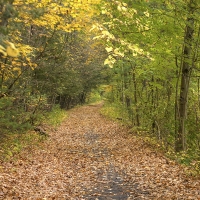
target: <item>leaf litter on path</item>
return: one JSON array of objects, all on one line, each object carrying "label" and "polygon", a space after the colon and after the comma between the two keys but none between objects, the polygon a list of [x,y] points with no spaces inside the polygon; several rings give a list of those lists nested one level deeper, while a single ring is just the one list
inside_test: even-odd
[{"label": "leaf litter on path", "polygon": [[168,162],[165,157],[157,153],[142,141],[133,136],[128,135],[126,127],[121,126],[115,122],[110,121],[99,114],[100,105],[95,106],[85,106],[73,109],[69,112],[69,116],[56,131],[50,133],[50,137],[39,147],[32,147],[26,149],[18,155],[18,158],[10,162],[1,163],[0,174],[0,199],[57,199],[82,200],[86,199],[93,200],[109,200],[113,199],[124,200],[156,199],[157,200],[173,200],[191,199],[196,200],[200,199],[200,181],[192,179],[184,175],[184,170],[178,165],[173,162]]}]

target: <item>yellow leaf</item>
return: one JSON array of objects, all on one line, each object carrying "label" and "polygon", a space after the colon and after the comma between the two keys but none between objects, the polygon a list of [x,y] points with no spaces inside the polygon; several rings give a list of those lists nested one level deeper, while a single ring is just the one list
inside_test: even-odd
[{"label": "yellow leaf", "polygon": [[6,49],[2,46],[0,44],[0,53],[1,53],[5,56],[7,56]]},{"label": "yellow leaf", "polygon": [[15,67],[14,66],[13,71],[17,71],[21,72],[21,69],[17,67]]},{"label": "yellow leaf", "polygon": [[7,55],[13,57],[17,57],[19,55],[19,51],[15,46],[13,43],[6,41],[4,42],[8,45],[6,49]]},{"label": "yellow leaf", "polygon": [[112,47],[111,47],[107,47],[105,48],[108,53],[114,50],[113,49]]}]

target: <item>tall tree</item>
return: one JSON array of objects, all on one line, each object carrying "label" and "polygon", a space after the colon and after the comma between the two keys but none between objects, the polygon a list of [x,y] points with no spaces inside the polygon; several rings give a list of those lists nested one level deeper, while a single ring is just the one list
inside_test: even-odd
[{"label": "tall tree", "polygon": [[194,34],[196,34],[198,38],[199,37],[199,33],[195,33],[195,31],[199,31],[198,27],[196,27],[197,25],[197,18],[194,17],[196,13],[199,8],[197,0],[189,0],[186,6],[188,13],[187,11],[185,30],[183,45],[182,50],[182,54],[180,66],[181,74],[180,95],[179,100],[179,104],[178,113],[177,111],[179,122],[178,129],[176,135],[176,143],[175,147],[176,151],[180,151],[185,150],[186,146],[185,142],[186,132],[185,123],[187,116],[187,110],[189,87],[192,70],[193,69],[196,62],[196,57],[195,53],[196,51],[194,43]]},{"label": "tall tree", "polygon": [[[150,132],[165,144],[167,148],[174,146],[176,151],[180,151],[185,150],[187,146],[194,148],[194,144],[198,145],[199,140],[195,132],[199,129],[195,123],[196,130],[192,124],[199,119],[197,111],[193,111],[192,106],[196,107],[197,95],[197,86],[195,78],[199,76],[199,57],[198,53],[199,43],[199,29],[198,24],[200,20],[199,11],[199,7],[196,0],[182,0],[174,2],[154,0],[148,1],[136,1],[123,0],[119,1],[105,1],[105,5],[101,8],[104,16],[104,22],[101,24],[96,24],[95,28],[99,31],[99,36],[94,38],[101,39],[106,39],[106,49],[109,57],[104,62],[113,69],[113,94],[116,93],[114,100],[118,105],[128,104],[122,107],[122,113],[131,112],[136,114],[133,124],[138,124],[146,129]],[[192,93],[189,84],[192,77]],[[129,114],[128,120],[132,120],[132,116]],[[129,99],[127,104],[123,99]],[[188,104],[188,98],[192,101]],[[119,70],[122,66],[124,70]],[[193,77],[191,72],[193,69]],[[187,112],[188,108],[191,112]],[[130,78],[133,77],[132,82]],[[186,143],[186,136],[188,140]]]}]

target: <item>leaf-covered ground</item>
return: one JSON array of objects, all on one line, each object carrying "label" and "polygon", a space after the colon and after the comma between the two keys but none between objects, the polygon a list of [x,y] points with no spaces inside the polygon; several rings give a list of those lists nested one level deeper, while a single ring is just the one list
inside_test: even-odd
[{"label": "leaf-covered ground", "polygon": [[127,133],[126,128],[119,125],[116,122],[110,121],[99,114],[99,110],[100,106],[86,106],[73,109],[69,112],[69,117],[56,131],[52,131],[49,138],[40,146],[25,149],[17,158],[10,162],[1,163],[0,168],[0,199],[65,199],[69,200],[82,199],[107,200],[116,199],[123,200],[158,199],[163,200],[200,199],[200,181],[189,178],[185,176],[182,168],[173,162],[168,160],[137,138]]}]

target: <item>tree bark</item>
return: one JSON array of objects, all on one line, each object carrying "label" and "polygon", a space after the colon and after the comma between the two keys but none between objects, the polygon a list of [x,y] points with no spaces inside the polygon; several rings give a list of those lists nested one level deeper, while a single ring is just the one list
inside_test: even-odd
[{"label": "tree bark", "polygon": [[179,103],[178,101],[179,106],[178,113],[177,113],[179,121],[178,122],[178,132],[176,133],[175,140],[175,151],[178,152],[185,150],[185,135],[186,137],[185,123],[187,116],[187,109],[188,95],[190,79],[192,68],[191,64],[192,62],[192,44],[194,29],[194,19],[195,18],[191,17],[194,11],[194,8],[192,7],[193,1],[191,0],[189,6],[189,16],[186,21],[186,26],[185,31],[183,48],[181,68],[181,83],[180,88]]},{"label": "tree bark", "polygon": [[139,112],[138,105],[137,90],[137,83],[135,73],[135,68],[133,68],[133,75],[132,76],[134,88],[134,101],[136,109],[135,108],[136,114],[135,113],[136,119],[136,126],[140,127],[138,126],[140,126],[140,121]]}]

